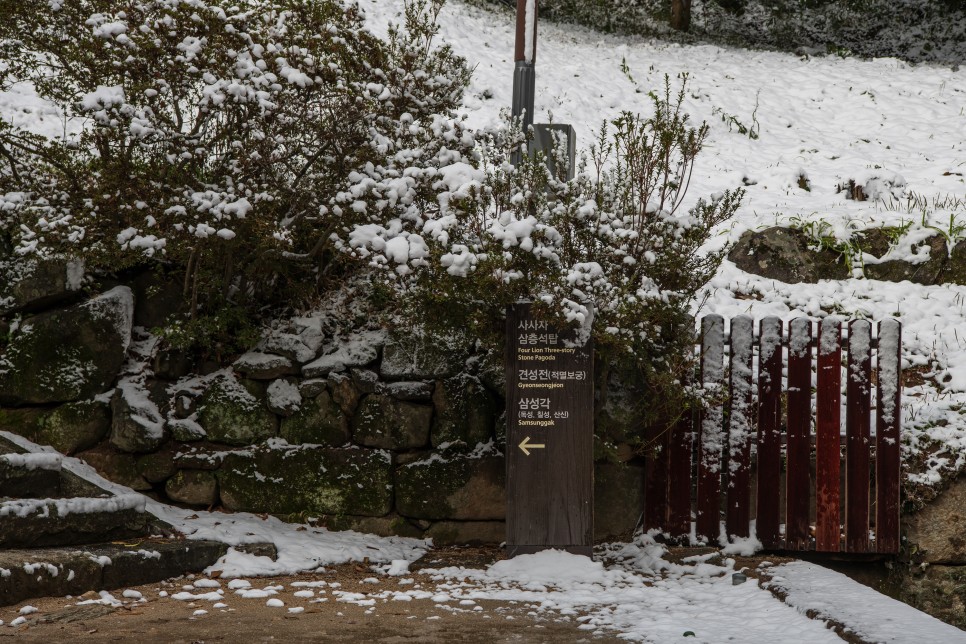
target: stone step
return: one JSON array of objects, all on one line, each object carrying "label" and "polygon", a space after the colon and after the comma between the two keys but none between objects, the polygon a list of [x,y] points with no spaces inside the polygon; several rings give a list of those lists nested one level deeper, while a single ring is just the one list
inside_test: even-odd
[{"label": "stone step", "polygon": [[59,454],[44,453],[28,454],[0,454],[0,498],[58,498],[62,496],[62,477],[61,466],[63,457]]},{"label": "stone step", "polygon": [[157,538],[135,539],[125,543],[104,543],[76,548],[52,548],[0,551],[0,606],[12,605],[31,598],[50,596],[80,595],[88,591],[111,590],[156,582],[186,574],[200,572],[214,563],[228,551],[226,544],[210,541]]},{"label": "stone step", "polygon": [[145,497],[138,494],[129,494],[100,498],[83,497],[64,499],[24,499],[0,502],[0,548],[15,548],[76,545],[147,536],[152,530],[152,517],[145,512]]}]

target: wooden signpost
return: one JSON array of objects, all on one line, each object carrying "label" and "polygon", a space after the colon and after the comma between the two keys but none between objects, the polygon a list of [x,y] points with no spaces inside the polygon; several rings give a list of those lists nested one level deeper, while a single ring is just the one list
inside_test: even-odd
[{"label": "wooden signpost", "polygon": [[555,548],[591,557],[593,542],[593,347],[591,341],[582,346],[574,346],[575,333],[561,334],[546,322],[533,317],[529,305],[520,304],[507,309],[507,379],[507,552],[509,557]]}]

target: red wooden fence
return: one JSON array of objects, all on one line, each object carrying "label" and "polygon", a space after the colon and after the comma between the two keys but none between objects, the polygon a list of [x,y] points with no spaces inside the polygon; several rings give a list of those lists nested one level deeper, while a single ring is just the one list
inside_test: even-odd
[{"label": "red wooden fence", "polygon": [[[699,539],[717,544],[722,529],[729,538],[749,536],[752,518],[758,539],[770,550],[870,553],[896,553],[899,549],[901,326],[896,320],[880,321],[875,339],[871,322],[855,319],[846,325],[832,315],[822,320],[814,334],[810,319],[792,319],[786,331],[779,317],[761,320],[756,334],[751,317],[739,315],[730,322],[729,342],[725,342],[725,319],[712,314],[701,321],[700,379],[711,401],[692,425],[691,418],[682,419],[671,430],[648,435],[644,529],[657,528],[676,537],[690,534],[693,501],[695,533]],[[692,473],[697,474],[692,499]]]}]

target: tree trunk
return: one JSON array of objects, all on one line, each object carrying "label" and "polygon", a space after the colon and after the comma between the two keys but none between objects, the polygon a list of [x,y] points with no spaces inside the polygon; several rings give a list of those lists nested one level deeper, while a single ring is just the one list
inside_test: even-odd
[{"label": "tree trunk", "polygon": [[691,20],[691,0],[672,0],[671,5],[671,19],[670,23],[672,28],[686,33],[689,29]]}]

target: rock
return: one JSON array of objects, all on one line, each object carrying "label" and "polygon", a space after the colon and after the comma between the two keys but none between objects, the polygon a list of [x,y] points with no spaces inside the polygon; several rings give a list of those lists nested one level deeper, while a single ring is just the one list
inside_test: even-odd
[{"label": "rock", "polygon": [[133,295],[128,287],[117,287],[87,302],[25,319],[10,339],[10,343],[0,357],[0,405],[48,404],[90,398],[110,387],[118,374],[130,342],[134,303]]},{"label": "rock", "polygon": [[180,470],[165,483],[165,491],[168,497],[177,502],[206,507],[214,505],[218,499],[218,486],[216,477],[213,472],[200,470]]},{"label": "rock", "polygon": [[917,556],[929,564],[966,564],[966,476],[959,476],[943,493],[917,513],[903,517],[904,529],[907,543],[916,545]]},{"label": "rock", "polygon": [[235,370],[250,378],[258,380],[273,380],[283,376],[297,374],[298,370],[291,360],[282,356],[258,352],[249,352],[244,354],[235,361],[232,366]]},{"label": "rock", "polygon": [[392,503],[392,467],[390,454],[382,451],[357,449],[337,449],[318,447],[303,447],[295,449],[270,449],[262,447],[240,453],[229,454],[218,473],[221,499],[226,508],[236,511],[265,512],[282,515],[352,514],[368,516],[383,516],[390,511]]},{"label": "rock", "polygon": [[862,252],[871,255],[876,258],[880,258],[886,255],[893,245],[893,238],[898,233],[898,229],[894,227],[880,227],[867,229],[860,231],[856,234],[855,240]]},{"label": "rock", "polygon": [[961,285],[966,285],[966,241],[958,241],[953,247],[943,272],[941,281],[944,283],[949,283]]},{"label": "rock", "polygon": [[898,599],[947,623],[961,629],[966,629],[966,567],[960,566],[931,565],[922,570],[914,569],[906,575],[899,587]]},{"label": "rock", "polygon": [[422,459],[397,467],[396,478],[396,509],[401,515],[412,518],[436,520],[450,519],[461,520],[504,520],[506,512],[505,501],[505,462],[502,456],[487,456],[476,458],[469,455],[429,453]]},{"label": "rock", "polygon": [[323,379],[308,379],[300,381],[299,388],[299,392],[303,399],[308,399],[317,397],[322,392],[326,390],[328,382]]},{"label": "rock", "polygon": [[315,444],[335,447],[345,445],[349,440],[349,424],[348,419],[327,391],[323,391],[316,398],[304,401],[300,410],[291,417],[283,419],[281,423],[280,436],[290,444]]},{"label": "rock", "polygon": [[110,443],[122,451],[136,453],[144,453],[154,451],[165,440],[164,421],[160,411],[150,398],[148,392],[138,381],[124,378],[119,384],[111,401],[112,423]]},{"label": "rock", "polygon": [[727,255],[740,269],[753,274],[787,283],[815,283],[822,279],[847,279],[850,272],[844,262],[839,261],[838,252],[826,249],[818,251],[809,248],[814,242],[804,233],[796,229],[774,227],[761,231],[746,231]]},{"label": "rock", "polygon": [[376,393],[377,388],[380,386],[379,377],[377,373],[373,371],[364,369],[351,369],[351,378],[356,388],[363,394],[369,394]]},{"label": "rock", "polygon": [[198,421],[211,441],[234,445],[249,445],[274,436],[277,432],[278,420],[265,406],[261,399],[261,391],[257,384],[251,381],[238,381],[228,376],[223,376],[216,379],[202,397]]},{"label": "rock", "polygon": [[175,417],[179,419],[185,419],[197,412],[197,398],[192,394],[185,392],[179,392],[174,397],[174,402],[175,406],[174,411]]},{"label": "rock", "polygon": [[506,524],[502,521],[441,521],[433,524],[427,531],[424,536],[433,539],[433,546],[458,545],[486,545],[499,544],[506,540]]},{"label": "rock", "polygon": [[426,446],[428,442],[433,411],[432,407],[398,400],[377,394],[364,397],[352,421],[352,430],[353,440],[362,445],[387,449],[411,449]]},{"label": "rock", "polygon": [[138,491],[150,490],[152,486],[138,471],[136,460],[132,454],[122,453],[107,445],[103,445],[92,449],[78,453],[76,456],[90,465],[100,474],[112,482],[124,485]]},{"label": "rock", "polygon": [[178,349],[168,347],[159,349],[152,363],[152,369],[156,377],[171,380],[177,380],[186,376],[191,373],[193,364],[190,356],[183,351]]},{"label": "rock", "polygon": [[169,446],[151,454],[147,454],[138,458],[136,462],[136,468],[138,473],[146,480],[151,483],[162,483],[175,474],[177,470],[174,460],[176,448],[172,446]]},{"label": "rock", "polygon": [[436,412],[432,430],[432,445],[437,447],[445,443],[461,442],[470,446],[489,441],[493,436],[495,416],[495,404],[485,387],[473,376],[463,374],[436,383],[433,399]]},{"label": "rock", "polygon": [[644,467],[639,465],[599,462],[594,465],[594,538],[600,540],[629,536],[634,530],[644,508]]},{"label": "rock", "polygon": [[290,333],[279,333],[273,333],[259,344],[259,349],[269,353],[281,355],[299,364],[304,364],[316,358],[318,347],[312,348],[306,345],[301,336]]},{"label": "rock", "polygon": [[207,433],[203,427],[197,422],[197,414],[193,414],[187,418],[181,419],[168,419],[167,426],[173,439],[182,443],[188,443],[203,440],[207,437]]},{"label": "rock", "polygon": [[226,452],[222,446],[209,443],[202,443],[189,446],[183,446],[174,454],[174,464],[177,469],[193,469],[214,471],[221,467],[225,459],[230,452]]},{"label": "rock", "polygon": [[329,373],[342,371],[354,367],[362,367],[378,360],[378,351],[384,341],[384,331],[367,331],[350,335],[344,340],[335,342],[324,349],[322,356],[302,368],[302,372],[305,377],[326,377]]},{"label": "rock", "polygon": [[362,395],[356,386],[353,378],[341,373],[331,373],[328,378],[327,385],[333,399],[339,406],[347,417],[351,417],[354,414]]},{"label": "rock", "polygon": [[280,416],[289,417],[298,411],[302,403],[302,398],[297,385],[294,380],[288,380],[280,379],[272,382],[267,389],[267,406],[274,413]]},{"label": "rock", "polygon": [[384,349],[380,372],[384,378],[392,380],[434,380],[452,377],[463,370],[470,348],[470,340],[457,336],[443,337],[426,333],[420,329],[414,330],[397,329],[393,332]]},{"label": "rock", "polygon": [[398,536],[413,538],[421,538],[424,531],[404,518],[394,514],[381,517],[360,517],[356,516],[324,517],[323,524],[330,530],[351,530],[366,534],[372,534],[385,537]]},{"label": "rock", "polygon": [[947,263],[948,253],[946,242],[944,237],[940,235],[933,235],[914,246],[913,250],[918,256],[928,258],[923,262],[914,264],[903,260],[889,260],[878,263],[865,263],[864,274],[866,278],[894,282],[898,282],[906,280],[925,285],[939,284],[943,279],[942,275]]},{"label": "rock", "polygon": [[51,411],[28,409],[0,409],[0,428],[25,437],[38,444],[51,446],[58,451],[70,455],[98,444],[109,432],[112,423],[108,404],[91,400],[61,405]]},{"label": "rock", "polygon": [[378,393],[386,395],[399,400],[418,402],[431,402],[435,387],[433,382],[394,382],[392,383],[381,383],[377,388]]},{"label": "rock", "polygon": [[45,259],[32,259],[14,258],[0,263],[0,315],[22,311],[36,311],[79,298],[85,273],[84,261],[80,259],[53,258]]}]

